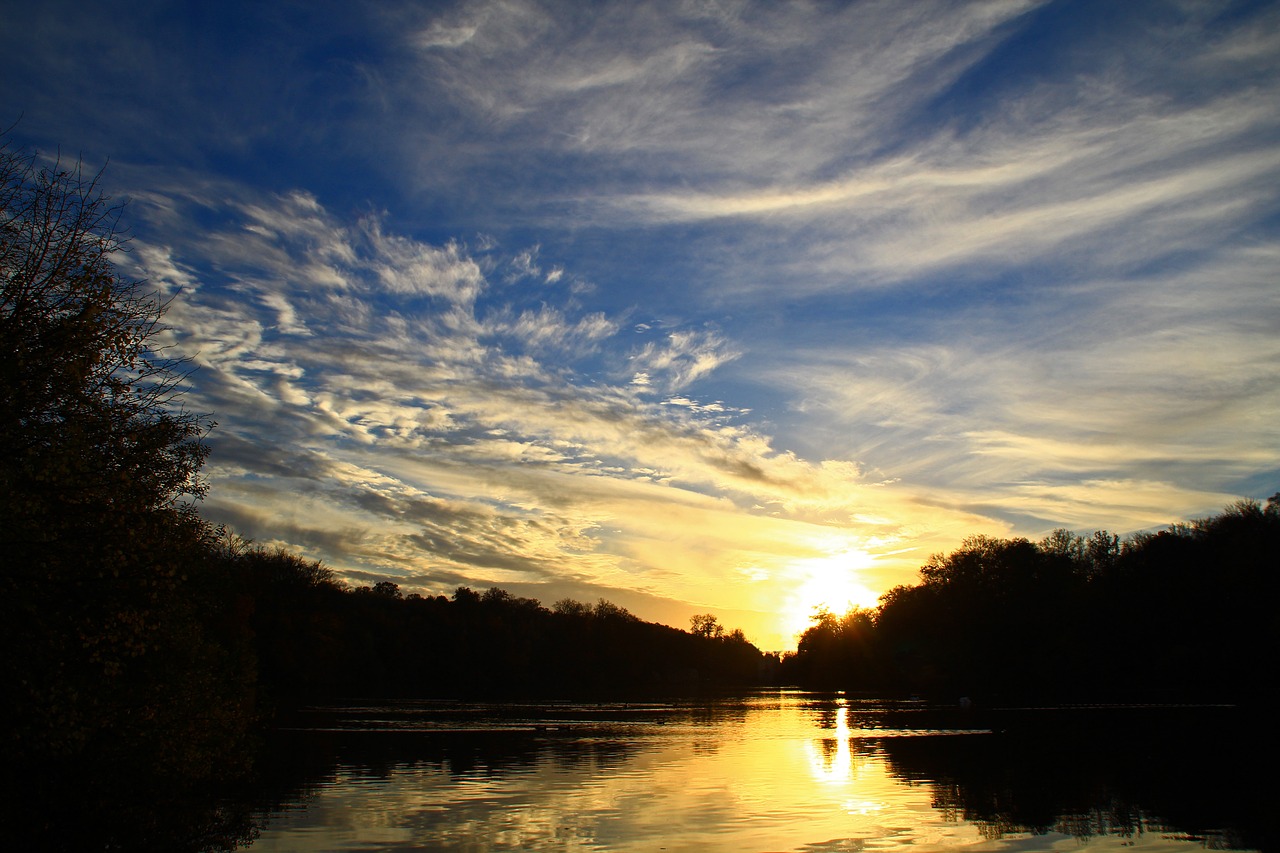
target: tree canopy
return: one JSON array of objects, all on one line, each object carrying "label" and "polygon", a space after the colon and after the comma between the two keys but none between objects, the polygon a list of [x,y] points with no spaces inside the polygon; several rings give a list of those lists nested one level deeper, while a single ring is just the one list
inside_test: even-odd
[{"label": "tree canopy", "polygon": [[[199,615],[207,589],[200,571],[208,531],[191,502],[205,492],[199,473],[208,451],[200,439],[208,424],[180,407],[181,366],[155,346],[165,305],[159,295],[119,273],[113,261],[126,247],[119,224],[120,210],[80,168],[0,146],[0,474],[0,626],[5,642],[1,676],[9,693],[8,747],[56,755],[74,755],[129,740],[127,721],[143,717],[183,727],[185,712],[221,697],[224,651],[209,640]],[[174,754],[156,758],[188,769],[195,759]],[[199,744],[199,736],[178,739],[173,743]],[[234,716],[237,702],[218,702]]]}]

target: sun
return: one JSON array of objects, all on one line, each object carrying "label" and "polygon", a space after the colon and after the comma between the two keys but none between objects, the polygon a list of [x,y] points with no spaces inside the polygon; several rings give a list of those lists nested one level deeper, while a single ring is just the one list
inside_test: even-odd
[{"label": "sun", "polygon": [[789,590],[785,595],[781,618],[784,636],[795,638],[812,624],[812,616],[817,609],[824,608],[841,615],[853,607],[871,608],[877,606],[879,594],[861,582],[860,573],[874,564],[875,558],[859,548],[847,548],[831,555],[797,561],[791,564],[789,573]]}]

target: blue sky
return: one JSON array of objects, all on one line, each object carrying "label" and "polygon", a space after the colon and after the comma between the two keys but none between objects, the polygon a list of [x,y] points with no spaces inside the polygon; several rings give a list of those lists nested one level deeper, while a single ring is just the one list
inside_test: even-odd
[{"label": "blue sky", "polygon": [[323,559],[355,584],[390,579],[422,593],[495,585],[544,600],[610,598],[644,617],[684,626],[690,613],[711,611],[767,648],[786,648],[815,605],[865,604],[971,533],[1038,538],[1053,529],[1135,531],[1214,512],[1239,497],[1265,498],[1280,488],[1280,5],[1254,2],[888,2],[414,3],[5,3],[0,39],[0,114],[18,144],[108,167],[104,187],[128,206],[134,239],[124,269],[175,298],[165,341],[197,363],[188,405],[215,418],[205,514],[249,537]]}]

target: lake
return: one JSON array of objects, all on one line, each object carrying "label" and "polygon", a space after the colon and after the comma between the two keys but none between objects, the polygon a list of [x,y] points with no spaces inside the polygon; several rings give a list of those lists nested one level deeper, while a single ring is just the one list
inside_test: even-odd
[{"label": "lake", "polygon": [[1270,765],[1235,709],[1203,707],[972,709],[947,708],[772,689],[740,696],[659,702],[495,704],[357,704],[304,711],[280,737],[266,773],[254,851],[563,850],[655,851],[1056,850],[1060,851],[1270,849],[1276,835],[1270,824],[1276,786]]}]

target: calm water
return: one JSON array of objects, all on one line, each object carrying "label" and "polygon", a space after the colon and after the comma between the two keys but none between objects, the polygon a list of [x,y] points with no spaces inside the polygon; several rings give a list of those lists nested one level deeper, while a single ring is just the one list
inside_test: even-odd
[{"label": "calm water", "polygon": [[709,702],[463,706],[449,703],[351,707],[311,711],[283,740],[293,748],[279,759],[280,780],[294,780],[266,818],[252,851],[491,850],[729,851],[974,850],[1142,850],[1263,849],[1275,784],[1269,768],[1240,743],[1238,723],[1226,709],[1044,709],[973,712],[856,700],[838,696],[775,691]]}]

